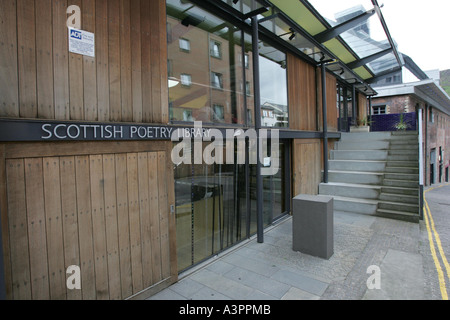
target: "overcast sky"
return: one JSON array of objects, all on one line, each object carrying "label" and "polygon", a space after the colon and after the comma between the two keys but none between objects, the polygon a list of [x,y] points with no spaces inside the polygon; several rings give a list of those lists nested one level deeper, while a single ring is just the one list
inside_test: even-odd
[{"label": "overcast sky", "polygon": [[[385,4],[381,9],[391,35],[398,44],[399,51],[411,57],[420,68],[425,71],[437,69],[443,70],[450,69],[450,0],[378,0],[379,5]],[[347,9],[359,4],[362,4],[366,10],[373,8],[371,0],[310,0],[311,4],[318,9],[321,14],[333,19],[334,13]]]},{"label": "overcast sky", "polygon": [[450,0],[377,0],[380,5],[384,3],[384,7],[381,9],[391,35],[399,45],[399,51],[411,57],[420,68],[425,71],[436,69],[443,70],[450,69]]}]

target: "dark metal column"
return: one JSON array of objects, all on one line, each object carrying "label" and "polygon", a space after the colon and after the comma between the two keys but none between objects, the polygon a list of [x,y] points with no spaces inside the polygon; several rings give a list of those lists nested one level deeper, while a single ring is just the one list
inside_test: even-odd
[{"label": "dark metal column", "polygon": [[260,142],[261,116],[260,84],[259,55],[259,32],[257,15],[251,18],[252,24],[252,41],[253,63],[254,97],[255,128],[257,133],[257,164],[256,169],[257,207],[257,239],[258,243],[264,243],[263,206],[263,178],[261,174],[261,170],[262,166],[260,156],[262,153],[262,146]]},{"label": "dark metal column", "polygon": [[326,70],[325,65],[323,62],[321,65],[321,74],[322,88],[322,92],[323,126],[323,148],[324,168],[324,172],[323,177],[324,183],[328,183],[328,172],[329,168],[328,155],[328,139],[327,116],[327,103],[326,88],[327,90],[326,83]]},{"label": "dark metal column", "polygon": [[355,85],[352,85],[352,125],[357,125],[357,107],[356,90]]}]

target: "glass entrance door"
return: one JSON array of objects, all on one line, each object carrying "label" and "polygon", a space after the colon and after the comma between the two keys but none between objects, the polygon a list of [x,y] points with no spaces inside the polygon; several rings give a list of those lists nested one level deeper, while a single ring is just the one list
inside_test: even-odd
[{"label": "glass entrance door", "polygon": [[[246,239],[256,233],[256,166],[248,164],[248,158],[245,164],[220,164],[209,165],[181,164],[175,167],[175,186],[178,270],[181,272]],[[275,176],[263,177],[263,190],[264,226],[272,224],[275,220],[288,213],[290,191],[288,163],[288,143],[282,142],[279,149],[280,161],[280,169]],[[237,159],[237,147],[235,147],[235,163]]]}]

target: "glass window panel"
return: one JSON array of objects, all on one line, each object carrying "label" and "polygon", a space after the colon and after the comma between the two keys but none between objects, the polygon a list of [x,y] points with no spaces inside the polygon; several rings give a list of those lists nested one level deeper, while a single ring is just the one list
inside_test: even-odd
[{"label": "glass window panel", "polygon": [[[218,104],[224,107],[224,117],[222,123],[246,125],[246,111],[251,108],[251,98],[246,96],[245,87],[240,85],[245,82],[244,76],[251,82],[252,68],[247,69],[244,74],[244,54],[252,54],[242,49],[242,42],[251,43],[251,38],[236,27],[187,1],[175,0],[167,0],[167,21],[171,35],[168,39],[168,58],[171,62],[171,74],[169,86],[169,97],[171,121],[185,121],[184,110],[192,110],[191,121],[201,121],[207,123],[215,122],[213,105]],[[183,40],[189,43],[190,55],[186,55],[185,50],[179,47],[188,48]],[[191,75],[191,84],[187,86],[188,79],[184,75]],[[211,56],[216,57],[221,59],[212,59]],[[247,58],[251,63],[251,56]]]},{"label": "glass window panel", "polygon": [[260,77],[261,99],[261,111],[267,111],[266,113],[262,112],[262,125],[268,127],[288,127],[288,115],[287,81],[286,62],[286,54],[279,50],[263,42],[260,44]]},{"label": "glass window panel", "polygon": [[[182,271],[200,262],[247,238],[247,197],[245,173],[245,164],[230,165],[180,164],[175,169],[174,176],[175,180],[176,220],[178,270]],[[196,151],[192,143],[190,149],[191,155]],[[203,152],[208,144],[203,144]]]}]

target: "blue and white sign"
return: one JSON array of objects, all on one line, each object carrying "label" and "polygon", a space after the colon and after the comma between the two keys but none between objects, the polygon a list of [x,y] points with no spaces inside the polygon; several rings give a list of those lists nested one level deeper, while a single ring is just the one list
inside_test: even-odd
[{"label": "blue and white sign", "polygon": [[95,57],[95,34],[85,31],[72,28],[68,28],[69,32],[69,52],[77,54],[85,55],[86,56]]}]

